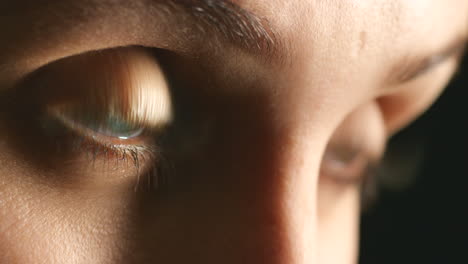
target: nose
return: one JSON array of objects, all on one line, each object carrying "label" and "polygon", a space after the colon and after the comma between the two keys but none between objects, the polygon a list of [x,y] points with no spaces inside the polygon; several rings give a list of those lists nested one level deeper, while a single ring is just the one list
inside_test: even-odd
[{"label": "nose", "polygon": [[227,120],[217,121],[217,135],[210,135],[210,144],[206,145],[203,150],[189,159],[185,158],[174,164],[175,170],[172,175],[175,179],[166,194],[143,198],[137,222],[138,235],[140,243],[134,247],[136,252],[141,252],[143,260],[153,259],[167,263],[189,263],[302,264],[316,263],[317,248],[316,239],[316,207],[318,174],[321,154],[325,144],[314,142],[325,142],[320,133],[313,133],[303,126],[303,122],[291,123],[286,126],[277,120],[269,119],[272,115],[266,115],[262,109],[245,107],[240,109],[236,107],[236,113],[221,113],[222,117],[232,116]]}]

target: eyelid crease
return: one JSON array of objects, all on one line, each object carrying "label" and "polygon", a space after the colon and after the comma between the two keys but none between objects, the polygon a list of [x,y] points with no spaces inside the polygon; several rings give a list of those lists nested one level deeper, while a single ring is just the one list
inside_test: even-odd
[{"label": "eyelid crease", "polygon": [[441,52],[431,56],[418,57],[414,57],[408,56],[402,61],[392,70],[389,78],[391,83],[395,83],[399,84],[409,82],[421,76],[430,71],[447,60],[456,56],[457,60],[461,59],[466,49],[467,45],[467,39],[468,38],[464,37],[459,38]]}]

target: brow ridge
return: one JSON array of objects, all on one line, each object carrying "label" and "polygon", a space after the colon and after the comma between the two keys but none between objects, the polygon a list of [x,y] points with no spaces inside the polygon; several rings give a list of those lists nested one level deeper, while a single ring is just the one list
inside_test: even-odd
[{"label": "brow ridge", "polygon": [[249,53],[261,54],[265,57],[270,57],[274,56],[276,44],[276,35],[270,26],[269,22],[266,18],[262,18],[243,8],[231,1],[225,0],[175,0],[170,3],[176,9],[181,9],[191,16],[196,21],[195,25],[199,31],[211,33],[213,31],[220,35],[222,39],[241,48]]}]

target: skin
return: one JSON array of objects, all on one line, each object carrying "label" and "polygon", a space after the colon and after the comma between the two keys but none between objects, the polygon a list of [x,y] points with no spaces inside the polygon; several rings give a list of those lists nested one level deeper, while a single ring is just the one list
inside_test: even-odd
[{"label": "skin", "polygon": [[[413,120],[433,102],[456,70],[457,58],[454,54],[421,75],[406,81],[389,78],[402,60],[437,55],[455,39],[462,38],[468,31],[468,0],[376,1],[249,0],[237,1],[240,6],[260,17],[267,18],[280,44],[275,58],[267,62],[234,46],[225,46],[222,52],[213,52],[213,46],[198,45],[197,39],[180,46],[165,33],[181,25],[155,21],[157,34],[146,34],[148,29],[137,19],[139,14],[145,19],[143,9],[123,9],[117,5],[87,13],[92,19],[74,14],[71,10],[92,10],[93,1],[49,1],[40,7],[29,7],[26,1],[3,0],[0,10],[11,10],[15,16],[1,16],[0,25],[0,91],[15,91],[23,78],[45,64],[86,51],[133,45],[180,51],[177,56],[163,53],[158,57],[170,79],[174,78],[177,106],[187,113],[187,122],[176,120],[164,145],[166,158],[171,160],[171,185],[167,188],[134,188],[140,172],[119,163],[113,171],[106,170],[105,161],[98,158],[96,167],[88,166],[89,161],[80,156],[65,160],[55,156],[51,166],[45,166],[48,153],[20,143],[26,139],[6,119],[10,113],[4,109],[0,119],[0,263],[267,263],[271,264],[356,263],[360,186],[358,182],[320,172],[324,157],[331,146],[346,151],[356,147],[372,160],[382,156],[387,138]],[[117,14],[134,11],[123,25]],[[26,30],[31,24],[37,30]]]}]

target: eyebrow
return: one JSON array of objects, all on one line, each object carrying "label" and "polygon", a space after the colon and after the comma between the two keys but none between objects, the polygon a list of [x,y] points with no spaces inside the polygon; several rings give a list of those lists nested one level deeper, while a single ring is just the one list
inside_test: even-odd
[{"label": "eyebrow", "polygon": [[414,56],[410,55],[405,57],[397,63],[395,65],[390,72],[389,79],[391,83],[405,83],[415,79],[425,74],[454,56],[460,61],[465,52],[468,42],[468,34],[462,34],[457,37],[444,48],[432,55],[420,56]]},{"label": "eyebrow", "polygon": [[265,18],[261,18],[247,10],[244,9],[230,0],[174,0],[170,1],[161,1],[162,4],[167,5],[190,16],[195,22],[195,26],[200,32],[209,33],[214,32],[218,38],[222,41],[241,48],[248,53],[261,54],[262,57],[269,58],[273,57],[275,53],[276,40],[274,32],[270,26],[269,21]]}]

